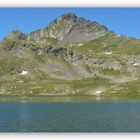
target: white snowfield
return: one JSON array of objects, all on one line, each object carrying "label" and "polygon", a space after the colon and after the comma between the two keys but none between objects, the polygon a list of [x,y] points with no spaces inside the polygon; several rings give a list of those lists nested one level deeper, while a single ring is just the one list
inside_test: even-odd
[{"label": "white snowfield", "polygon": [[96,96],[100,96],[102,92],[101,90],[97,90],[95,93]]},{"label": "white snowfield", "polygon": [[99,90],[95,92],[97,93],[95,94],[101,94],[103,92]]},{"label": "white snowfield", "polygon": [[111,52],[105,52],[106,55],[111,55],[113,53]]},{"label": "white snowfield", "polygon": [[138,63],[134,63],[133,66],[138,66]]},{"label": "white snowfield", "polygon": [[19,74],[22,75],[26,75],[28,72],[24,70]]}]

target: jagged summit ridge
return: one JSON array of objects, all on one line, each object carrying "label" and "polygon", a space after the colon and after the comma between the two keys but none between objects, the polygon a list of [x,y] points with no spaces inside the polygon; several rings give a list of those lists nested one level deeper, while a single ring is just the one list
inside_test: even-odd
[{"label": "jagged summit ridge", "polygon": [[107,27],[103,26],[96,22],[92,22],[83,18],[79,17],[72,13],[68,13],[63,15],[48,26],[48,28],[47,28],[50,35],[50,37],[58,38],[58,40],[63,40],[63,44],[64,42],[66,43],[69,39],[72,42],[78,42],[90,40],[98,37],[108,32],[108,31]]},{"label": "jagged summit ridge", "polygon": [[75,13],[67,13],[63,14],[60,18],[57,19],[60,20],[69,20],[70,19],[75,20],[77,17]]},{"label": "jagged summit ridge", "polygon": [[[64,14],[57,19],[55,19],[51,24],[50,22],[49,26],[43,29],[40,29],[33,32],[27,35],[23,33],[18,30],[13,31],[8,34],[4,39],[5,40],[23,40],[34,41],[40,43],[47,43],[48,39],[53,38],[59,41],[60,44],[64,44],[77,43],[94,39],[98,37],[103,35],[108,32],[108,31],[107,27],[96,22],[92,22],[83,18],[77,16],[73,13],[68,13]],[[70,43],[69,41],[70,39]]]},{"label": "jagged summit ridge", "polygon": [[[43,29],[40,29],[33,32],[27,35],[26,35],[21,32],[17,30],[10,33],[9,34],[9,35],[4,38],[4,40],[8,38],[8,40],[23,40],[34,41],[40,43],[45,43],[49,40],[47,39],[53,38],[57,40],[58,40],[58,42],[62,44],[76,43],[93,39],[103,35],[108,32],[108,31],[107,27],[96,22],[92,22],[83,18],[77,16],[73,13],[67,13],[65,14],[64,14],[57,19],[50,23],[49,26]],[[69,41],[70,39],[70,43]]]}]

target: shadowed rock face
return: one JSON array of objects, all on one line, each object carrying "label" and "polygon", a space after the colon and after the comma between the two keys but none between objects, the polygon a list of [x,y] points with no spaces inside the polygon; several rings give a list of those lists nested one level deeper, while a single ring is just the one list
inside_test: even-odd
[{"label": "shadowed rock face", "polygon": [[[95,87],[103,87],[107,90],[108,89],[105,85],[113,88],[113,94],[117,92],[116,90],[120,83],[126,88],[122,93],[128,94],[127,87],[127,83],[136,82],[132,85],[136,87],[135,93],[138,93],[140,90],[138,86],[140,81],[140,40],[135,38],[128,38],[122,35],[117,35],[113,32],[108,31],[107,27],[96,22],[92,22],[83,18],[79,17],[72,13],[67,13],[56,19],[45,28],[37,30],[29,34],[25,34],[17,30],[10,32],[0,43],[0,74],[1,78],[0,81],[1,85],[0,92],[5,93],[18,85],[19,90],[15,88],[14,92],[25,94],[23,93],[28,92],[29,88],[31,93],[34,93],[33,89],[37,89],[38,86],[37,94],[46,91],[46,85],[50,83],[50,89],[53,94],[56,93],[55,89],[60,89],[57,87],[63,86],[65,90],[64,93],[70,92],[74,94],[82,89],[85,94],[85,90],[94,91],[96,94]],[[27,91],[22,91],[23,89],[21,83],[26,87],[26,81],[30,86]],[[19,72],[25,70],[29,72],[22,78]],[[94,81],[96,78],[101,80],[98,85],[96,80]],[[71,80],[73,81],[70,83],[67,81]],[[112,91],[107,91],[107,93],[111,93]],[[40,86],[36,85],[37,81]],[[108,83],[104,83],[104,82],[108,80]],[[76,83],[75,80],[80,80]],[[15,81],[19,81],[16,84]],[[85,80],[84,82],[81,80]],[[85,82],[87,79],[87,83]],[[80,88],[77,86],[81,86]],[[39,88],[44,87],[41,89]]]},{"label": "shadowed rock face", "polygon": [[41,51],[42,51],[44,55],[54,56],[53,57],[60,55],[65,56],[66,56],[68,52],[67,48],[61,48],[63,47],[55,48],[51,46],[49,46],[45,48],[35,48],[34,50],[34,48],[30,50],[35,51],[39,53]]}]

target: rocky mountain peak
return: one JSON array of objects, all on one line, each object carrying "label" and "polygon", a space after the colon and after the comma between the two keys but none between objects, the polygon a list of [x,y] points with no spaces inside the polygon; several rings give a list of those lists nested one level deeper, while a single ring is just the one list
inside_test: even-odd
[{"label": "rocky mountain peak", "polygon": [[105,33],[109,32],[108,31],[107,27],[96,22],[94,22],[87,20],[84,18],[76,16],[74,13],[66,13],[59,18],[53,21],[46,29],[46,30],[51,38],[56,38],[60,41],[58,42],[63,42],[65,44],[69,44],[69,40],[72,44],[73,43],[77,42],[76,43],[93,39],[105,34]]},{"label": "rocky mountain peak", "polygon": [[65,13],[67,14],[63,14],[58,20],[71,20],[72,19],[73,20],[77,18],[76,14],[74,13]]},{"label": "rocky mountain peak", "polygon": [[15,30],[9,33],[8,36],[5,37],[4,40],[21,40],[34,41],[40,44],[41,43],[47,44],[52,38],[56,40],[52,40],[54,41],[61,45],[69,45],[75,43],[79,43],[93,39],[94,39],[103,35],[107,33],[108,31],[107,27],[96,22],[94,22],[87,20],[84,18],[76,16],[74,13],[66,13],[64,14],[55,20],[51,23],[46,28],[37,30],[27,35],[23,33],[18,30]]},{"label": "rocky mountain peak", "polygon": [[62,44],[78,43],[80,42],[87,41],[93,39],[94,39],[103,35],[108,32],[108,31],[107,27],[96,22],[95,21],[93,22],[81,17],[79,17],[72,13],[68,13],[61,16],[61,17],[57,19],[49,25],[47,29],[48,29],[50,36],[51,37],[56,38],[62,42]]}]

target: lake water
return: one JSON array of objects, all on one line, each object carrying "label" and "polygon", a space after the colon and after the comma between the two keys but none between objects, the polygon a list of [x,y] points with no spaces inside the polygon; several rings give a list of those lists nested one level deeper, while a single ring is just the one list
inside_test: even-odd
[{"label": "lake water", "polygon": [[22,98],[20,102],[15,101],[8,99],[6,103],[6,97],[0,99],[0,131],[3,132],[140,132],[140,101],[134,100],[131,101],[127,100],[101,100],[99,101],[90,99],[88,103],[88,101],[83,102],[83,100],[79,100],[76,103],[74,99],[70,102],[66,100],[66,102],[56,102],[57,101],[55,98],[55,102],[50,102],[45,100],[42,102],[26,102],[26,100]]}]

